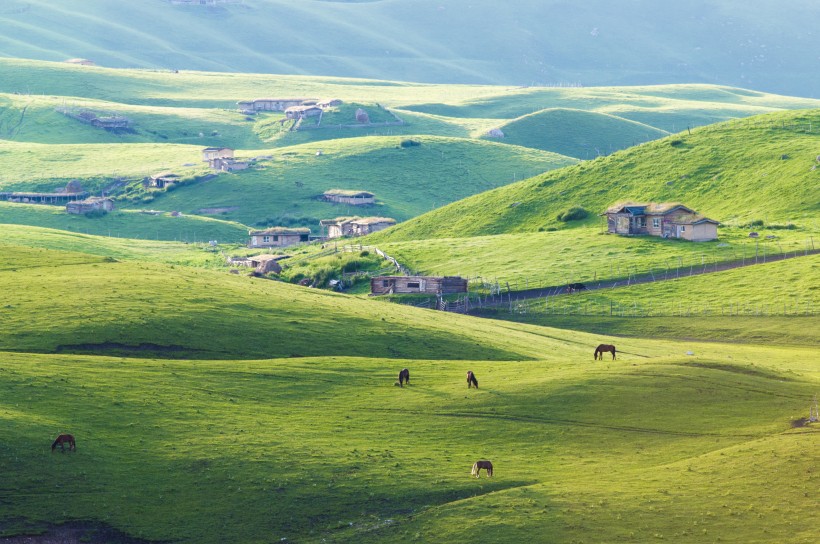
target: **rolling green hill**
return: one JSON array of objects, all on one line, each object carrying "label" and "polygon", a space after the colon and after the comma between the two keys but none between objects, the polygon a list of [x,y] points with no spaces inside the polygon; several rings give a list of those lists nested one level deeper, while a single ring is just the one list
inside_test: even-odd
[{"label": "rolling green hill", "polygon": [[609,156],[590,161],[487,192],[436,210],[385,233],[375,235],[375,241],[398,241],[536,231],[563,225],[555,216],[573,206],[582,206],[593,215],[583,224],[597,226],[599,213],[618,201],[680,201],[706,215],[727,224],[736,224],[760,219],[767,223],[790,222],[815,229],[820,209],[816,188],[820,177],[816,152],[820,136],[820,110],[769,114],[705,127],[652,142]]},{"label": "rolling green hill", "polygon": [[565,109],[550,109],[522,117],[496,127],[504,135],[499,141],[511,144],[546,150],[581,159],[588,159],[610,154],[615,151],[666,136],[667,132],[646,125],[607,114]]},{"label": "rolling green hill", "polygon": [[490,0],[452,0],[444,5],[437,0],[350,2],[303,0],[248,0],[214,7],[175,5],[165,0],[146,0],[124,4],[98,0],[84,0],[65,5],[47,0],[6,0],[0,11],[0,55],[60,61],[73,57],[88,57],[103,66],[326,75],[439,82],[462,82],[516,85],[616,85],[697,82],[731,84],[799,95],[813,95],[818,84],[808,66],[815,64],[816,37],[805,29],[805,22],[818,16],[817,4],[808,0],[790,0],[786,10],[773,0],[750,4],[737,0],[721,0],[706,7],[690,4],[660,6],[650,0],[641,0],[620,7],[598,0],[571,7],[557,0],[512,0],[501,5]]}]

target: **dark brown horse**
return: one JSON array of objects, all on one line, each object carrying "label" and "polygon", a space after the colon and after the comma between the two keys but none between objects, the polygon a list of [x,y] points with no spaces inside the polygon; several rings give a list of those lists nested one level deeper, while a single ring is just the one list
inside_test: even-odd
[{"label": "dark brown horse", "polygon": [[406,367],[399,372],[399,383],[400,387],[403,387],[403,384],[406,383],[409,385],[410,375],[409,371]]},{"label": "dark brown horse", "polygon": [[594,356],[595,360],[603,360],[603,352],[611,352],[613,361],[616,357],[616,349],[614,345],[600,344],[595,350]]},{"label": "dark brown horse", "polygon": [[493,477],[493,466],[491,462],[487,460],[480,460],[475,462],[472,468],[471,474],[477,478],[481,477],[480,476],[480,471],[482,468],[486,470],[487,477]]},{"label": "dark brown horse", "polygon": [[60,434],[53,443],[51,447],[52,452],[54,451],[57,445],[60,445],[61,451],[65,451],[65,444],[68,443],[69,445],[69,451],[76,451],[76,444],[73,435],[69,434]]},{"label": "dark brown horse", "polygon": [[471,371],[467,371],[467,380],[468,388],[471,388],[474,384],[475,388],[478,388],[478,382],[473,372]]}]

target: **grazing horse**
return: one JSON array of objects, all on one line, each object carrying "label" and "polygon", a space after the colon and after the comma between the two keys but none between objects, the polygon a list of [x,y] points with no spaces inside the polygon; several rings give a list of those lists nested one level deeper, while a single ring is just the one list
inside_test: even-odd
[{"label": "grazing horse", "polygon": [[471,388],[474,384],[475,388],[478,388],[478,382],[473,372],[471,371],[467,371],[467,380],[468,388]]},{"label": "grazing horse", "polygon": [[603,352],[611,352],[613,361],[616,357],[616,349],[614,345],[601,344],[595,349],[594,356],[595,360],[603,360]]},{"label": "grazing horse", "polygon": [[73,435],[69,434],[60,434],[53,443],[51,447],[52,452],[54,451],[57,445],[60,445],[61,451],[65,451],[65,443],[69,443],[69,451],[76,451],[76,444]]},{"label": "grazing horse", "polygon": [[566,286],[566,291],[569,293],[574,293],[578,291],[587,290],[587,287],[582,283],[571,283]]},{"label": "grazing horse", "polygon": [[400,387],[403,387],[403,384],[406,383],[409,385],[410,375],[409,371],[406,367],[399,372],[399,383]]},{"label": "grazing horse", "polygon": [[487,460],[480,460],[475,462],[472,468],[471,475],[477,477],[475,478],[480,478],[480,469],[485,469],[488,477],[493,477],[493,466],[491,462]]}]

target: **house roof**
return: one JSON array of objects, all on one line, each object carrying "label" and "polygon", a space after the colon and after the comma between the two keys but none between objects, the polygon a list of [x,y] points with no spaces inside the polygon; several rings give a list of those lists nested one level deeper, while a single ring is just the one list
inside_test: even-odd
[{"label": "house roof", "polygon": [[368,225],[380,223],[386,223],[395,224],[396,220],[392,218],[382,217],[367,217],[363,218],[358,218],[350,221],[354,223],[362,225]]},{"label": "house roof", "polygon": [[169,178],[177,178],[180,176],[171,171],[164,171],[152,175],[151,177],[152,179]]},{"label": "house roof", "polygon": [[691,213],[695,213],[695,211],[677,202],[657,203],[652,202],[648,203],[622,202],[609,207],[604,214],[621,213],[629,213],[632,215],[664,215],[678,209],[682,209]]},{"label": "house roof", "polygon": [[672,222],[675,224],[686,225],[693,225],[705,223],[711,223],[717,225],[721,224],[719,222],[703,216],[697,215],[683,218],[680,220]]},{"label": "house roof", "polygon": [[233,149],[228,147],[207,147],[209,148],[205,148],[201,151],[205,152],[214,151],[219,151],[228,150],[233,151]]},{"label": "house roof", "polygon": [[366,191],[351,190],[335,189],[324,191],[324,195],[329,196],[337,196],[360,197],[371,197],[375,196],[374,194]]},{"label": "house roof", "polygon": [[249,231],[249,236],[268,235],[272,234],[279,235],[295,235],[310,234],[310,228],[298,228],[276,227],[272,227],[264,230],[253,230]]},{"label": "house roof", "polygon": [[382,217],[363,217],[354,216],[352,217],[339,217],[334,219],[322,220],[319,223],[324,226],[335,225],[340,225],[349,223],[353,223],[361,225],[367,225],[379,223],[386,223],[395,224],[396,220],[392,218]]}]

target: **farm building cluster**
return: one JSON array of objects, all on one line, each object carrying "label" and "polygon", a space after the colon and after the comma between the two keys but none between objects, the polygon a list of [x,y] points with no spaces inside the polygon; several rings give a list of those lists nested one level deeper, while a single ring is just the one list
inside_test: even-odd
[{"label": "farm building cluster", "polygon": [[614,205],[608,208],[603,215],[607,218],[607,232],[625,235],[649,235],[667,238],[678,238],[693,241],[708,241],[717,239],[717,228],[719,222],[700,215],[695,211],[679,203],[636,203],[628,202]]},{"label": "farm building cluster", "polygon": [[338,99],[326,99],[322,100],[313,98],[260,98],[256,99],[237,102],[237,106],[240,112],[246,114],[253,114],[260,111],[275,111],[284,112],[286,119],[298,119],[308,117],[319,116],[326,109],[340,105],[342,101]]}]

